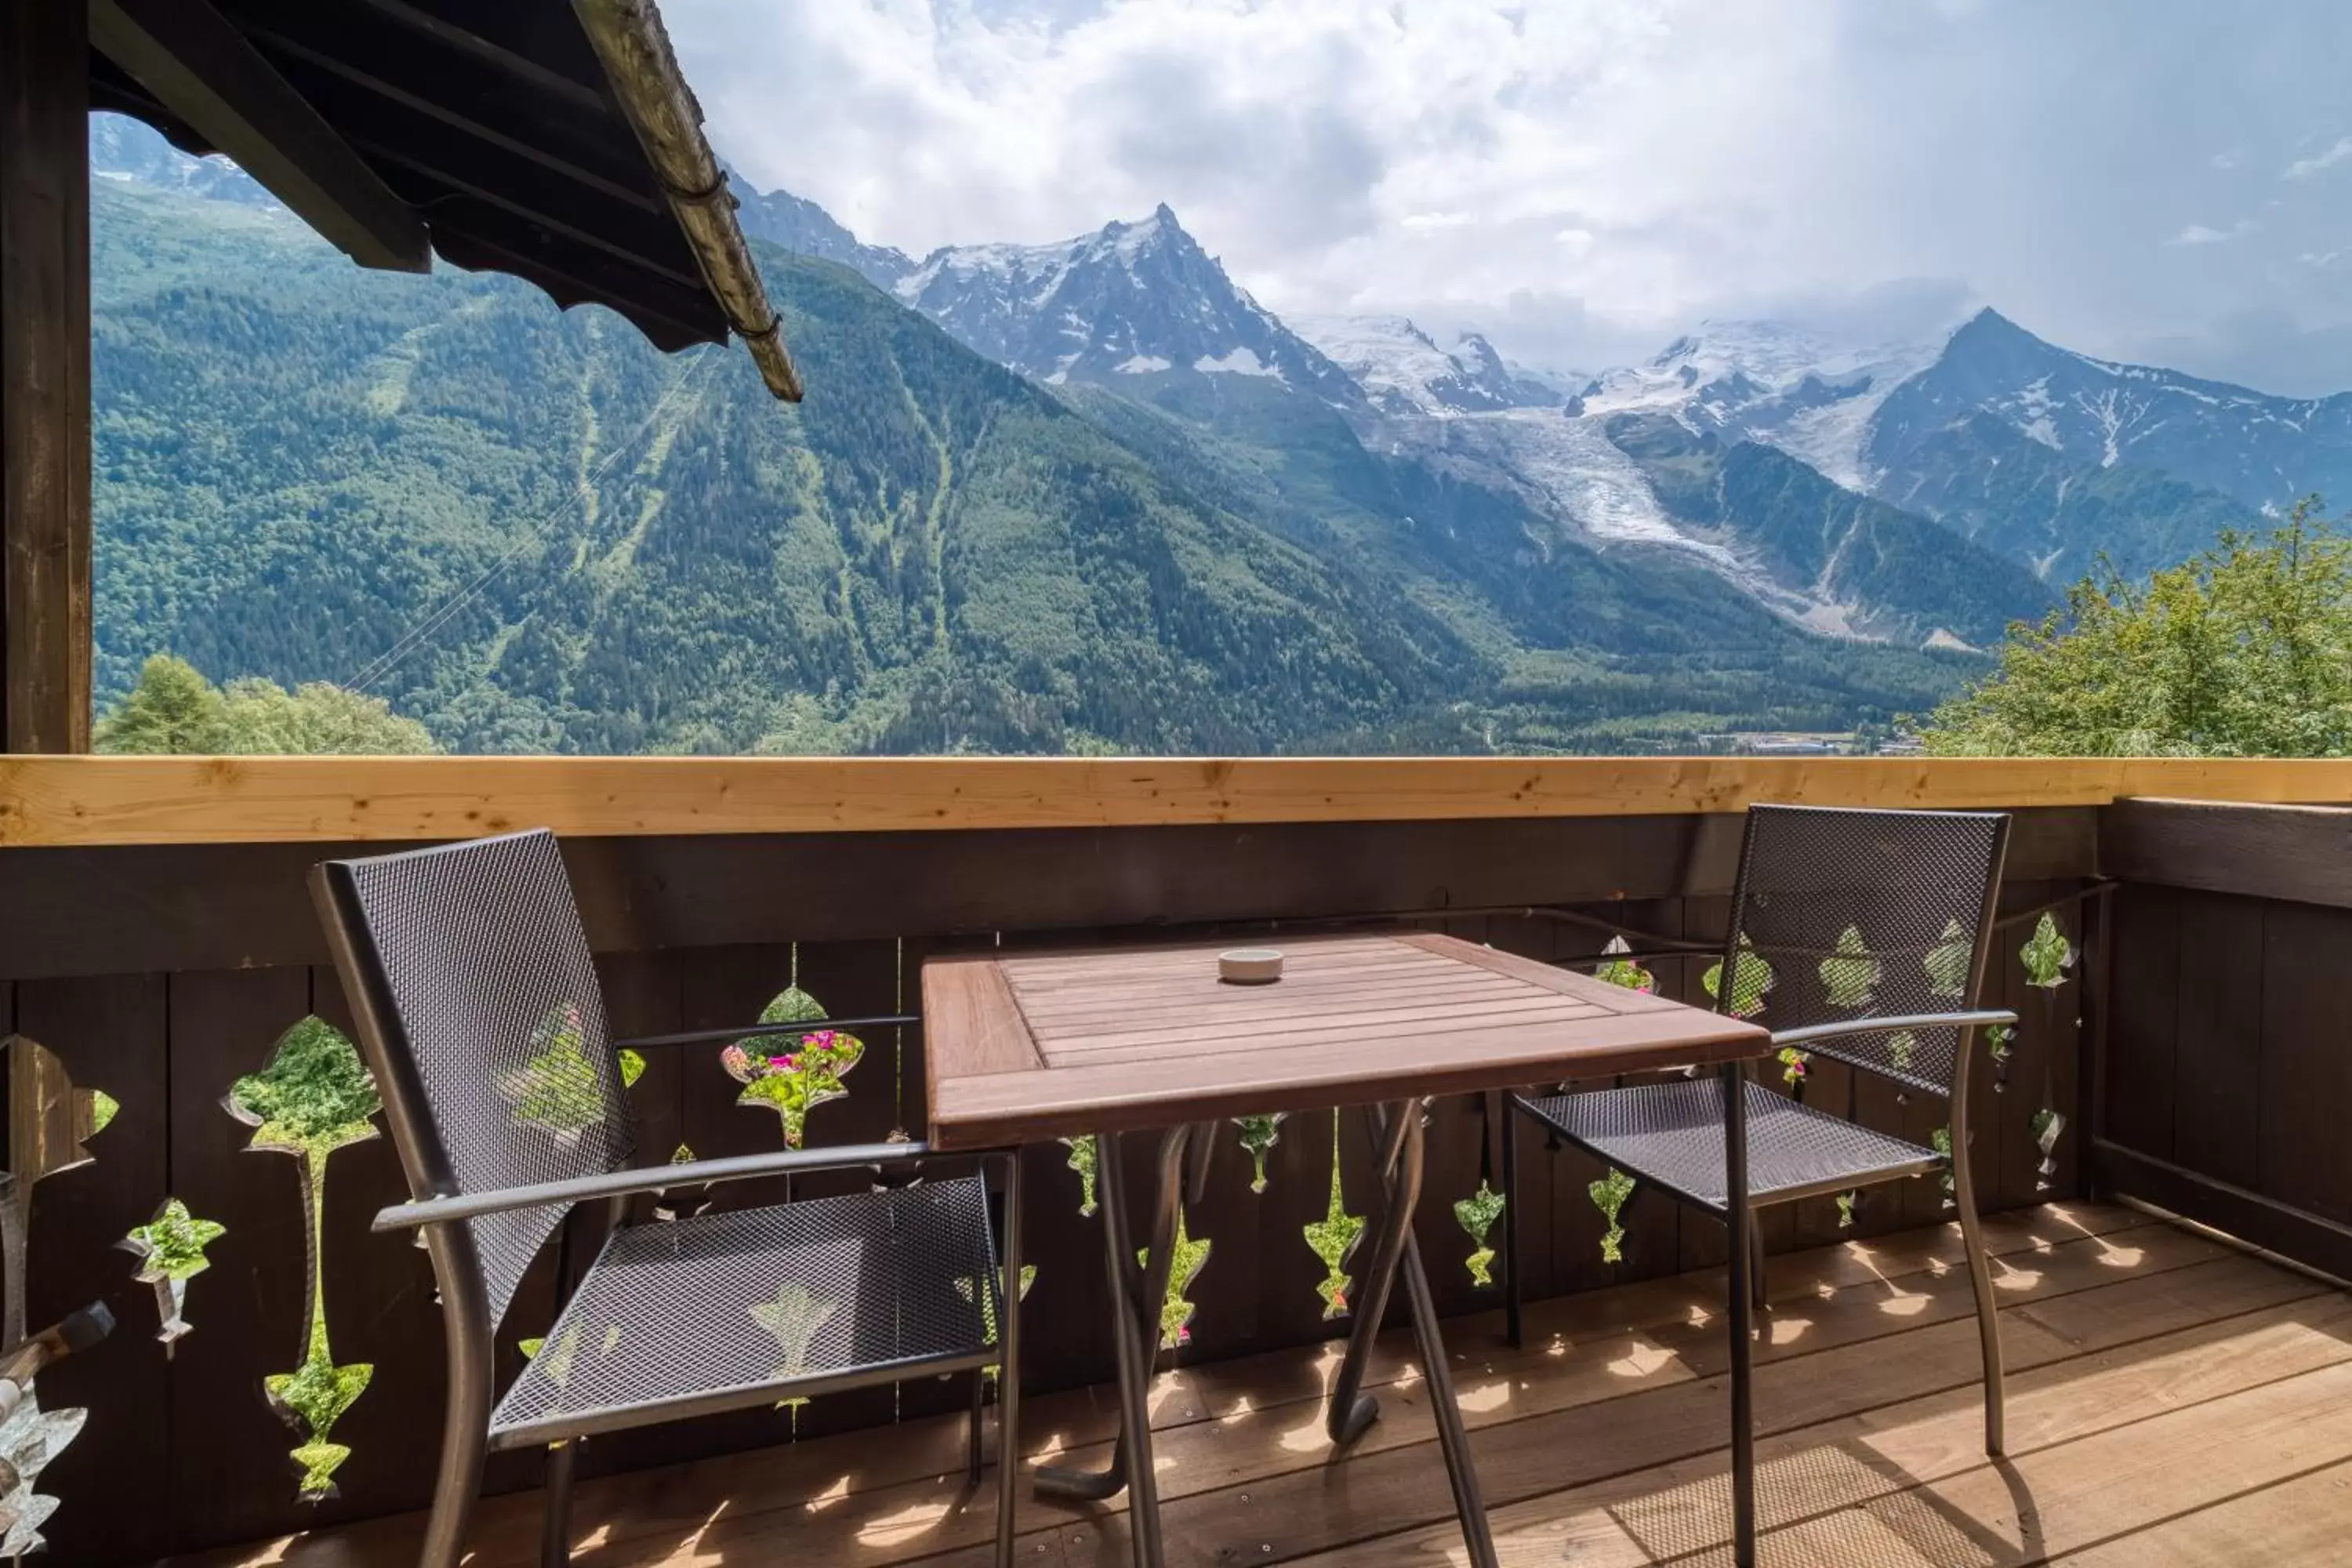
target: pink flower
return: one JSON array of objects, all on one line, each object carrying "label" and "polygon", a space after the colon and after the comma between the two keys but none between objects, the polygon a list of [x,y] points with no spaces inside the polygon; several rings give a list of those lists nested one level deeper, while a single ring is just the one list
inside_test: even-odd
[{"label": "pink flower", "polygon": [[782,1071],[795,1070],[796,1061],[793,1055],[786,1054],[771,1057],[768,1061],[771,1068]]},{"label": "pink flower", "polygon": [[720,1056],[721,1065],[730,1075],[741,1079],[748,1079],[751,1072],[751,1057],[739,1043],[726,1047]]}]

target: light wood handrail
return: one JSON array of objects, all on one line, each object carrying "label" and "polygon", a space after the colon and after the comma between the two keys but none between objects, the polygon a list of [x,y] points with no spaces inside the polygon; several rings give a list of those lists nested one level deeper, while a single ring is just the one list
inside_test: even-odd
[{"label": "light wood handrail", "polygon": [[1781,758],[1033,759],[947,758],[194,757],[18,756],[0,758],[0,847],[238,842],[449,839],[543,825],[565,835],[613,836],[1053,827],[1265,822],[1417,820],[1735,812],[1756,801],[1919,807],[2096,805],[2134,795],[2284,803],[2352,803],[2352,760]]}]

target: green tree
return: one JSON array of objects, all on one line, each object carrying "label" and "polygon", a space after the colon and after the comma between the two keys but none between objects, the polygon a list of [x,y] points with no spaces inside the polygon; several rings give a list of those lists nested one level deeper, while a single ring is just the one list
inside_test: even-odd
[{"label": "green tree", "polygon": [[2266,536],[2227,531],[2211,550],[2137,586],[2109,572],[2075,585],[2065,607],[2037,625],[2013,627],[1994,673],[1934,710],[1923,734],[1929,752],[1943,755],[2214,755],[2322,756],[2352,754],[2352,540],[2320,520],[2318,497],[2298,502],[2284,525]]},{"label": "green tree", "polygon": [[97,722],[93,742],[99,752],[119,753],[295,754],[415,754],[438,750],[423,723],[392,712],[385,700],[323,682],[306,683],[291,692],[268,679],[251,678],[231,681],[224,691],[182,658],[158,654],[146,660],[136,686]]},{"label": "green tree", "polygon": [[214,753],[225,751],[227,733],[222,693],[188,662],[160,653],[146,660],[137,684],[95,725],[94,746],[99,752],[124,753]]}]

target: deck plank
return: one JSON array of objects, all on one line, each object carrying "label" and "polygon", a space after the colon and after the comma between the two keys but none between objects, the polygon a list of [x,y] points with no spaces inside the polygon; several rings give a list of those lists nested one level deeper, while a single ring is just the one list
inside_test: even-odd
[{"label": "deck plank", "polygon": [[[1767,1563],[2023,1563],[2071,1550],[2090,1568],[2164,1563],[2227,1563],[2267,1491],[2328,1521],[2326,1532],[2301,1515],[2264,1562],[2326,1562],[2320,1545],[2351,1534],[2352,1415],[2312,1414],[2352,1385],[2352,1297],[2126,1211],[2068,1204],[1992,1219],[2011,1380],[2010,1468],[1992,1469],[1981,1456],[1975,1338],[1954,1227],[1942,1226],[1776,1258],[1770,1334],[1757,1364]],[[1534,1304],[1526,1350],[1506,1351],[1492,1311],[1449,1323],[1455,1371],[1505,1563],[1599,1565],[1723,1556],[1721,1269]],[[1336,1462],[1320,1433],[1318,1400],[1334,1349],[1286,1351],[1182,1370],[1156,1380],[1154,1411],[1171,1564],[1215,1568],[1239,1561],[1352,1568],[1420,1568],[1461,1557],[1408,1338],[1384,1334],[1371,1372],[1387,1412],[1351,1454]],[[581,1568],[675,1568],[785,1557],[855,1568],[979,1568],[992,1523],[993,1475],[974,1496],[961,1481],[960,1418],[929,1419],[584,1483],[575,1507]],[[412,1560],[420,1521],[414,1515],[218,1554],[205,1561],[321,1568],[388,1568]],[[1108,1568],[1127,1560],[1124,1512],[1025,1505],[1020,1560],[1047,1568]],[[1100,1458],[1113,1427],[1105,1391],[1083,1390],[1030,1401],[1024,1449]],[[536,1494],[485,1500],[472,1533],[470,1568],[523,1568],[536,1559]],[[2041,1534],[2028,1534],[2007,1485],[2032,1488]],[[2315,1446],[2300,1463],[2284,1457],[2305,1427]],[[2306,1485],[2298,1476],[2341,1461],[2346,1474]],[[2199,1467],[2218,1444],[2232,1448],[2226,1461]]]}]

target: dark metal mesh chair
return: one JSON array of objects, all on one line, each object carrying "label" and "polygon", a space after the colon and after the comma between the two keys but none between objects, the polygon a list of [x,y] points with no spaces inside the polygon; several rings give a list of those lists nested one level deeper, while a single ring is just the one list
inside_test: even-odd
[{"label": "dark metal mesh chair", "polygon": [[[2010,821],[2005,815],[1755,806],[1748,815],[1725,952],[1716,977],[1717,1007],[1771,1028],[1775,1044],[1824,1056],[1948,1101],[1955,1156],[1864,1128],[1741,1077],[1748,1127],[1748,1190],[1752,1208],[1949,1170],[1975,1293],[1985,1377],[1987,1452],[2000,1453],[2002,1380],[1996,1317],[1968,1160],[1969,1044],[1976,1028],[2015,1022],[2012,1013],[1973,1009],[1986,959]],[[1611,1165],[1692,1205],[1723,1215],[1727,1194],[1724,1080],[1705,1078],[1537,1098],[1512,1096],[1513,1108]],[[1749,1273],[1762,1305],[1761,1261]],[[1517,1285],[1513,1278],[1511,1322],[1517,1323]]]},{"label": "dark metal mesh chair", "polygon": [[[979,1469],[979,1373],[1000,1366],[998,1563],[1011,1563],[1017,1398],[1018,1313],[1003,1290],[983,1174],[895,1186],[861,1194],[704,1214],[675,1224],[623,1225],[628,1194],[807,1170],[920,1160],[928,1148],[905,1143],[767,1154],[629,1170],[633,1127],[594,970],[554,837],[535,832],[318,867],[313,888],[415,1201],[377,1215],[376,1229],[423,1227],[445,1308],[452,1386],[442,1461],[423,1560],[433,1568],[457,1563],[487,1450],[546,1446],[551,1456],[543,1559],[565,1561],[571,1468],[577,1440],[605,1432],[911,1376],[969,1371],[975,1384],[972,1471]],[[492,1410],[491,1340],[535,1256],[582,1200],[609,1203],[613,1228],[523,1373]],[[724,1042],[895,1019],[774,1025],[667,1036],[640,1047]],[[1017,1172],[1004,1160],[1005,1268],[1018,1268]]]}]

